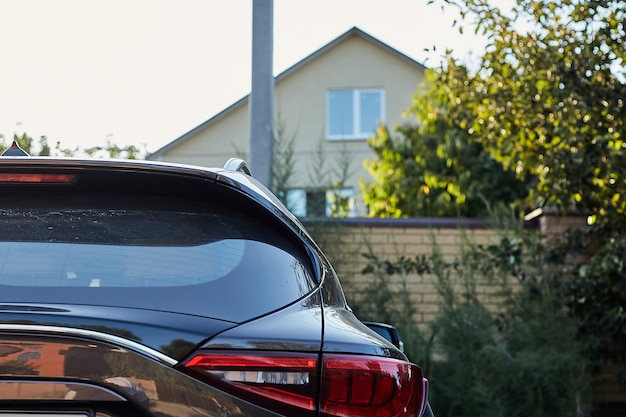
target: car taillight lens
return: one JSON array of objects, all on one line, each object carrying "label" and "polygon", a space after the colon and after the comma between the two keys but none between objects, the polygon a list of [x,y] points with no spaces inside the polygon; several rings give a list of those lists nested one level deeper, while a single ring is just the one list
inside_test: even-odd
[{"label": "car taillight lens", "polygon": [[407,362],[393,359],[369,356],[334,354],[322,355],[321,363],[317,354],[298,353],[290,354],[271,352],[211,351],[199,351],[181,365],[181,369],[218,388],[266,408],[286,415],[303,416],[314,415],[318,408],[322,416],[340,416],[387,417],[420,416],[425,408],[427,392],[427,384],[419,367]]},{"label": "car taillight lens", "polygon": [[363,356],[325,355],[323,359],[323,366],[321,388],[321,415],[332,416],[394,417],[399,416],[421,416],[425,408],[427,395],[427,380],[423,378],[421,368],[411,363],[394,359]]},{"label": "car taillight lens", "polygon": [[291,354],[267,352],[237,352],[201,351],[183,363],[183,370],[188,370],[197,375],[206,382],[234,395],[281,413],[303,415],[313,415],[315,408],[318,354]]}]

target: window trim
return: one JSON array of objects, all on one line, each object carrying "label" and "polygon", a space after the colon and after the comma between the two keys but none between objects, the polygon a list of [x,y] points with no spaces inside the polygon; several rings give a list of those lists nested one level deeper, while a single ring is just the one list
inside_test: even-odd
[{"label": "window trim", "polygon": [[[326,95],[326,137],[328,141],[349,140],[364,140],[373,135],[375,132],[364,132],[360,131],[361,113],[360,98],[362,93],[370,93],[375,92],[379,94],[380,100],[380,114],[377,123],[385,123],[385,90],[382,88],[335,88],[327,90]],[[330,97],[332,93],[338,91],[352,91],[352,97],[353,110],[352,119],[352,134],[333,134],[330,132],[331,108],[331,101]]]}]

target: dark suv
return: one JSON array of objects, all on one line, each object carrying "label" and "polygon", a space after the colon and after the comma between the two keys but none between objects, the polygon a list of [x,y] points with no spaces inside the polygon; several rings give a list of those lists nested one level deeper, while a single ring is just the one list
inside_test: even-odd
[{"label": "dark suv", "polygon": [[410,363],[401,351],[361,323],[349,309],[334,270],[296,218],[265,188],[248,174],[242,161],[230,161],[238,170],[131,161],[84,160],[3,156],[0,163],[0,417],[259,416],[421,416],[427,409],[427,382],[418,366]]}]

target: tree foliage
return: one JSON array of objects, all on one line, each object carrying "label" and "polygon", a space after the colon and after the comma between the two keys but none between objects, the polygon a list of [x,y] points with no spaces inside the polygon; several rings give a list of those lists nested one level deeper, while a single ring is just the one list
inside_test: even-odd
[{"label": "tree foliage", "polygon": [[579,321],[578,335],[589,343],[589,353],[595,365],[608,364],[617,366],[617,373],[621,385],[626,387],[626,313],[624,309],[624,300],[626,300],[626,239],[623,234],[623,228],[613,228],[611,222],[592,226],[581,230],[574,230],[567,232],[564,242],[556,247],[578,261],[568,263],[561,276],[564,282],[564,296],[572,313]]},{"label": "tree foliage", "polygon": [[[427,201],[426,189],[409,180],[413,177],[427,185],[422,167],[415,168],[414,155],[432,159],[435,153],[450,167],[454,166],[449,149],[456,141],[483,150],[507,172],[513,172],[520,181],[532,185],[527,202],[532,207],[556,207],[561,213],[581,213],[588,216],[590,226],[577,233],[567,232],[559,243],[549,246],[564,258],[560,276],[564,283],[563,292],[569,311],[577,320],[579,337],[586,337],[589,357],[619,364],[626,376],[626,347],[624,306],[626,270],[626,238],[623,233],[626,223],[626,2],[619,0],[511,0],[507,9],[498,9],[493,0],[433,0],[443,7],[457,7],[462,21],[472,23],[478,33],[487,37],[487,46],[471,69],[447,52],[443,65],[431,72],[428,82],[435,85],[417,97],[412,110],[420,124],[420,130],[401,131],[408,141],[393,139],[384,130],[371,142],[380,160],[371,165],[384,192],[370,193],[370,205],[376,213],[384,213],[389,205],[392,215],[411,214],[412,208],[402,206],[403,199],[412,200],[421,211],[420,201]],[[463,170],[444,172],[435,164],[429,170],[441,180],[440,195],[452,202],[460,202],[450,191],[460,189],[459,196],[471,195],[464,183]],[[436,125],[432,113],[449,122]],[[460,162],[473,160],[464,155]]]},{"label": "tree foliage", "polygon": [[272,184],[271,189],[284,204],[288,205],[287,197],[295,172],[294,145],[296,136],[296,132],[290,133],[287,132],[284,121],[279,114],[276,120],[276,125],[273,137],[273,151],[271,172]]},{"label": "tree foliage", "polygon": [[427,79],[422,89],[414,98],[410,113],[416,120],[418,124],[406,124],[396,128],[397,135],[393,136],[385,126],[380,126],[375,137],[368,142],[378,158],[364,163],[376,181],[372,184],[363,184],[365,203],[369,206],[369,215],[385,217],[420,216],[447,216],[476,217],[486,215],[489,205],[509,205],[524,198],[528,192],[529,181],[518,179],[513,171],[507,170],[487,152],[483,148],[481,144],[472,140],[467,130],[473,115],[450,93],[456,88],[456,84],[467,78],[467,72],[461,67],[450,68],[453,72],[444,80],[434,71],[427,71]]},{"label": "tree foliage", "polygon": [[591,347],[589,354],[597,360],[618,363],[626,371],[626,338],[623,330],[626,323],[623,310],[626,270],[624,254],[626,239],[621,231],[626,227],[626,47],[626,2],[618,0],[517,0],[509,10],[495,8],[489,0],[441,0],[460,9],[461,15],[474,21],[478,32],[489,37],[489,42],[476,70],[454,83],[453,79],[463,65],[452,59],[437,72],[436,82],[455,86],[450,91],[450,101],[462,103],[473,119],[467,130],[472,142],[479,143],[507,168],[514,169],[519,177],[531,177],[537,184],[531,193],[534,205],[557,207],[562,212],[578,212],[588,215],[591,226],[578,233],[567,233],[558,250],[570,256],[562,275],[569,308],[579,322],[579,336],[586,337]]},{"label": "tree foliage", "polygon": [[[495,9],[488,0],[445,1],[458,6],[463,16],[473,18],[478,31],[490,39],[477,71],[455,84],[451,100],[460,101],[472,114],[473,122],[467,129],[473,141],[480,143],[504,166],[515,170],[520,177],[529,176],[536,180],[537,186],[533,194],[536,205],[553,205],[565,211],[576,210],[600,216],[624,215],[626,208],[626,112],[624,100],[626,96],[625,76],[626,44],[626,3],[619,0],[518,0],[510,10]],[[437,82],[450,83],[449,77],[454,76],[461,64],[450,59],[447,68],[441,68]]]},{"label": "tree foliage", "polygon": [[[436,416],[491,416],[495,417],[556,416],[584,416],[588,386],[583,346],[576,337],[576,322],[565,313],[564,301],[560,294],[561,278],[557,267],[561,260],[533,234],[524,234],[514,230],[512,234],[504,230],[500,242],[486,245],[467,242],[455,260],[451,261],[444,258],[438,245],[433,242],[432,253],[411,257],[401,256],[393,260],[381,259],[371,252],[363,255],[369,260],[363,274],[373,274],[373,278],[364,289],[365,295],[352,304],[358,315],[370,319],[388,320],[400,327],[408,357],[422,366],[430,382],[429,398]],[[432,277],[439,297],[439,309],[436,319],[427,327],[418,325],[420,306],[411,301],[406,288],[413,279],[426,276]]]},{"label": "tree foliage", "polygon": [[[14,134],[13,139],[24,151],[33,156],[50,156],[73,157],[84,155],[91,157],[102,157],[122,159],[141,159],[145,153],[133,145],[120,146],[109,141],[107,142],[106,146],[95,146],[88,148],[82,149],[78,147],[72,148],[64,148],[59,141],[53,149],[50,145],[47,136],[41,136],[37,141],[25,132],[21,134]],[[0,134],[0,154],[10,146],[12,142],[7,143],[4,135]]]},{"label": "tree foliage", "polygon": [[[625,70],[626,2],[618,0],[517,0],[509,10],[499,10],[488,0],[439,0],[446,5],[458,7],[462,18],[473,21],[477,32],[488,37],[488,44],[475,69],[471,70],[448,54],[441,67],[432,72],[424,96],[417,95],[412,110],[420,123],[420,128],[400,129],[405,141],[390,138],[387,131],[380,131],[371,144],[379,159],[369,166],[378,184],[365,190],[373,215],[420,215],[429,204],[431,214],[446,214],[456,209],[453,202],[461,206],[460,214],[473,213],[462,206],[481,193],[487,200],[497,201],[498,197],[483,193],[496,187],[503,193],[513,190],[518,199],[525,194],[517,187],[508,188],[499,183],[482,186],[484,179],[500,177],[476,173],[472,168],[481,167],[484,171],[499,174],[483,164],[485,158],[493,158],[508,173],[513,171],[524,184],[529,179],[534,183],[529,203],[536,206],[553,205],[564,211],[579,210],[599,217],[624,215],[626,211],[626,149]],[[454,148],[470,152],[455,160]],[[483,148],[490,154],[483,157]]]},{"label": "tree foliage", "polygon": [[[437,270],[437,287],[442,300],[442,312],[434,324],[439,343],[448,359],[438,364],[433,380],[434,401],[443,416],[499,416],[503,417],[546,416],[582,416],[587,386],[586,362],[582,352],[582,346],[576,338],[576,322],[562,312],[563,300],[558,296],[559,276],[549,271],[550,253],[526,234],[525,238],[503,238],[499,244],[470,248],[453,270],[445,264]],[[480,288],[481,284],[497,290],[489,299]],[[436,255],[435,262],[442,262]]]}]

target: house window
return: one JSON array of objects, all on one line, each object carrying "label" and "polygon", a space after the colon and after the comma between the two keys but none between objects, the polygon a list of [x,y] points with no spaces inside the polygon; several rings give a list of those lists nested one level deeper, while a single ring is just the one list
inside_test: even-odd
[{"label": "house window", "polygon": [[338,217],[355,217],[355,191],[351,188],[345,188],[343,189],[315,189],[311,190],[297,189],[288,190],[287,194],[286,205],[291,212],[298,217],[303,218]]},{"label": "house window", "polygon": [[327,91],[327,137],[330,140],[363,139],[373,135],[379,123],[384,122],[384,90],[380,89],[338,89]]},{"label": "house window", "polygon": [[325,213],[326,217],[338,217],[342,218],[355,216],[355,193],[353,188],[343,188],[341,189],[332,189],[326,191],[325,206]]},{"label": "house window", "polygon": [[306,217],[306,204],[307,200],[306,195],[306,191],[301,189],[293,189],[287,191],[285,204],[291,213],[296,216],[302,218]]}]

